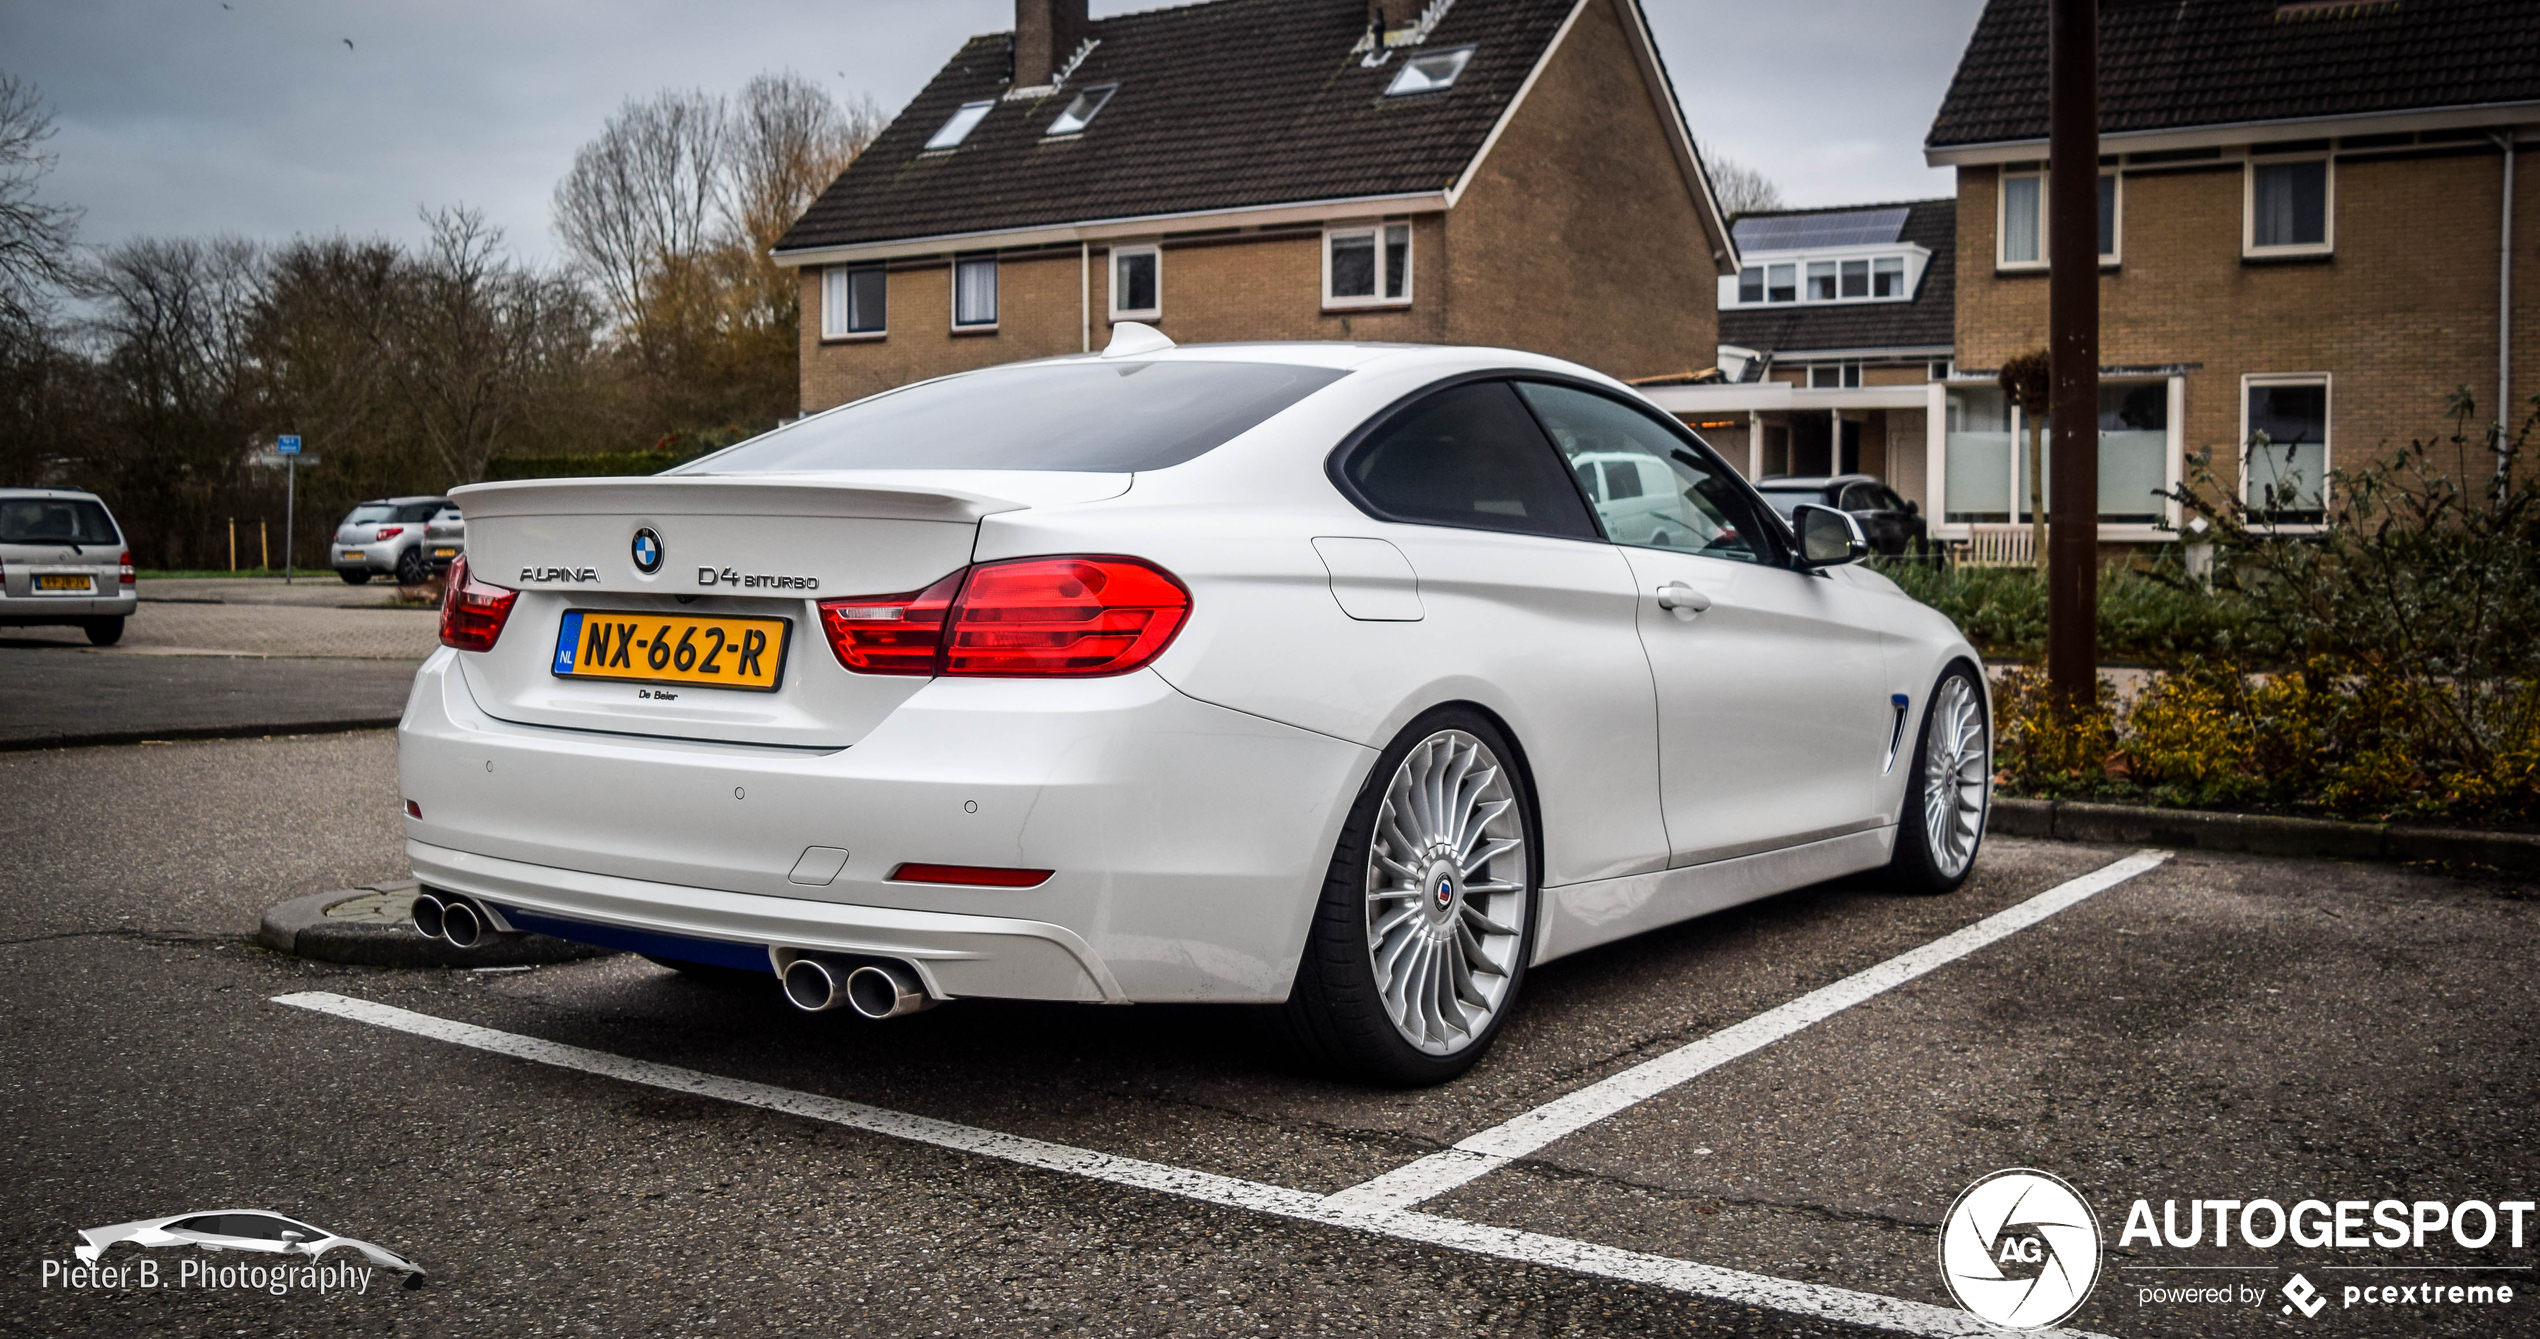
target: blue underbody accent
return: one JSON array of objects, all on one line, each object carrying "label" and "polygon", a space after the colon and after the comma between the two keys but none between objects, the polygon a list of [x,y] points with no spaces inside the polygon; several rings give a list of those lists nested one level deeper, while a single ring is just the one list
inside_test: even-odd
[{"label": "blue underbody accent", "polygon": [[555,917],[493,903],[498,912],[515,928],[573,942],[678,961],[774,974],[764,945],[688,937]]}]

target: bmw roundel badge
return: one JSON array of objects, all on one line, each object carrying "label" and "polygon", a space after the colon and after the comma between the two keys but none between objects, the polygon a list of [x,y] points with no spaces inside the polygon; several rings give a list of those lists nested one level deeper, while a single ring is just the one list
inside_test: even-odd
[{"label": "bmw roundel badge", "polygon": [[631,554],[634,565],[641,574],[650,575],[657,573],[661,568],[664,556],[662,541],[656,531],[648,526],[637,530],[632,539]]}]

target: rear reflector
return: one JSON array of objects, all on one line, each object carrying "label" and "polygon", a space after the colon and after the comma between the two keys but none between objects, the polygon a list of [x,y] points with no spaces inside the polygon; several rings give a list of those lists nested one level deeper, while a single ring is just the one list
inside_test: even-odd
[{"label": "rear reflector", "polygon": [[423,816],[418,802],[408,799],[405,803],[405,809],[408,816],[420,820]]},{"label": "rear reflector", "polygon": [[454,560],[449,571],[441,613],[440,638],[443,645],[467,651],[487,651],[496,644],[519,592],[478,581],[472,575],[464,555]]},{"label": "rear reflector", "polygon": [[1015,888],[1038,886],[1055,872],[1050,870],[917,863],[901,863],[887,876],[890,881]]},{"label": "rear reflector", "polygon": [[826,600],[820,603],[824,629],[842,666],[860,673],[994,677],[1086,677],[1121,674],[1142,667],[1163,651],[1188,617],[1191,597],[1174,577],[1139,559],[1110,556],[1072,556],[987,563],[958,572],[915,594]]}]

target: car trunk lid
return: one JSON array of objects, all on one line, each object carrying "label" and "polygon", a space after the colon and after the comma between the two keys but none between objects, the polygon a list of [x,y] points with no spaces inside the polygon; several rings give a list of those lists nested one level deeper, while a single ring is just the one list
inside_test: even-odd
[{"label": "car trunk lid", "polygon": [[[467,556],[473,578],[520,591],[494,649],[459,656],[468,687],[489,715],[529,724],[753,744],[832,749],[850,746],[924,683],[922,678],[848,673],[828,648],[815,609],[820,599],[917,591],[970,562],[980,518],[988,514],[1116,496],[1130,484],[1128,474],[877,471],[801,476],[668,476],[499,483],[458,489],[468,526]],[[719,625],[733,636],[695,643],[685,654],[738,641],[743,627],[768,629],[768,691],[682,681],[673,662],[646,678],[642,648],[593,677],[586,630],[604,621],[641,648],[689,618],[775,621]],[[559,647],[569,629],[577,645]]]}]

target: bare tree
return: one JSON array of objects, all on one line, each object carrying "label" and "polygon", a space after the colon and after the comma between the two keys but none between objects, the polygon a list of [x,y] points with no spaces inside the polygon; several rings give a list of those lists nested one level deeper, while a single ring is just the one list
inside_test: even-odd
[{"label": "bare tree", "polygon": [[488,461],[536,410],[541,397],[574,377],[590,352],[595,320],[580,292],[567,281],[522,268],[501,255],[501,233],[474,210],[452,208],[424,215],[430,236],[421,254],[405,269],[387,362],[410,431],[455,483],[482,479]]},{"label": "bare tree", "polygon": [[734,238],[762,256],[889,120],[869,97],[854,98],[842,106],[816,84],[793,72],[760,74],[743,87],[730,110],[724,224]]},{"label": "bare tree", "polygon": [[1706,142],[1699,146],[1700,155],[1722,209],[1731,219],[1745,214],[1783,208],[1785,202],[1778,186],[1761,172],[1736,161]]},{"label": "bare tree", "polygon": [[628,102],[606,122],[600,136],[578,150],[572,168],[553,194],[555,225],[561,241],[622,326],[637,332],[657,316],[668,288],[681,282],[703,263],[722,213],[728,111],[723,99],[695,91],[666,90],[648,99]]},{"label": "bare tree", "polygon": [[51,170],[56,158],[43,147],[55,130],[35,85],[0,71],[0,326],[7,327],[0,337],[18,339],[42,324],[50,313],[48,290],[69,280],[70,248],[78,211],[37,200],[36,185]]}]

